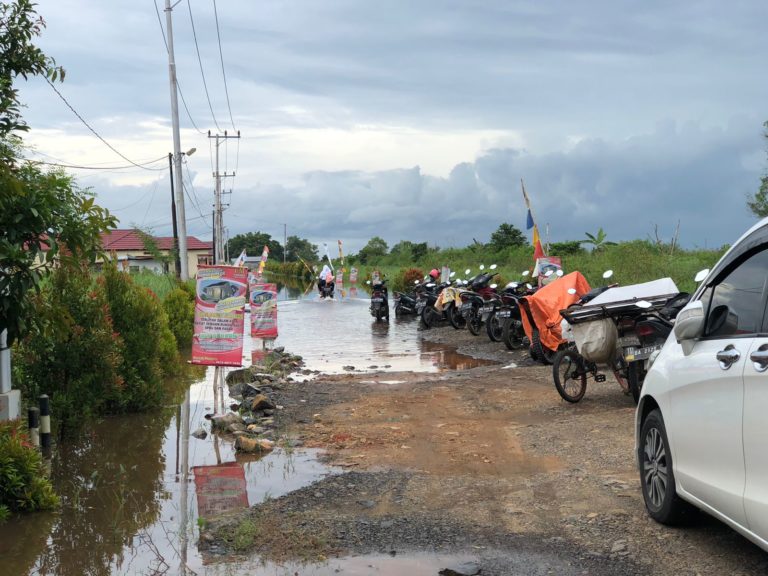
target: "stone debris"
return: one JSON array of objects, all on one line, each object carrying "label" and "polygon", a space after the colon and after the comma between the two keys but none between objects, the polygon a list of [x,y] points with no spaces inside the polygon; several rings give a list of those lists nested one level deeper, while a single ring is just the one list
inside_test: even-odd
[{"label": "stone debris", "polygon": [[453,566],[448,567],[438,572],[442,576],[473,576],[481,574],[482,569],[476,562],[466,562]]}]

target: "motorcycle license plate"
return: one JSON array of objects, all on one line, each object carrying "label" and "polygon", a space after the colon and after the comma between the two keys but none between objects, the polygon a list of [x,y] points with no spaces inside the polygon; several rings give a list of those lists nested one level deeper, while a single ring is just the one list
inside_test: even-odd
[{"label": "motorcycle license plate", "polygon": [[418,301],[416,305],[416,310],[421,311],[426,305],[426,303],[422,301]]},{"label": "motorcycle license plate", "polygon": [[511,317],[511,311],[509,310],[502,310],[497,312],[496,316],[499,318],[507,318]]},{"label": "motorcycle license plate", "polygon": [[624,348],[628,348],[632,347],[639,348],[640,344],[639,338],[636,336],[624,336],[618,338],[617,342],[618,346]]},{"label": "motorcycle license plate", "polygon": [[470,303],[463,303],[460,309],[463,312],[468,311],[472,309],[472,304]]},{"label": "motorcycle license plate", "polygon": [[491,312],[495,309],[494,308],[493,306],[485,306],[480,309],[481,313],[486,314]]},{"label": "motorcycle license plate", "polygon": [[383,302],[383,298],[379,297],[375,297],[371,298],[371,300],[372,303],[379,303]]},{"label": "motorcycle license plate", "polygon": [[662,349],[663,344],[656,345],[639,348],[627,348],[624,353],[624,357],[625,361],[630,362],[648,359],[653,352]]}]

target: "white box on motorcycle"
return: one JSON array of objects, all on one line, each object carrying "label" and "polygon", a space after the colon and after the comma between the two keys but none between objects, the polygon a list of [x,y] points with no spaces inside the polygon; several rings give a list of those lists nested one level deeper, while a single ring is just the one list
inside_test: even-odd
[{"label": "white box on motorcycle", "polygon": [[572,325],[573,336],[579,352],[586,360],[597,363],[610,363],[615,356],[618,338],[618,331],[615,323],[610,317]]}]

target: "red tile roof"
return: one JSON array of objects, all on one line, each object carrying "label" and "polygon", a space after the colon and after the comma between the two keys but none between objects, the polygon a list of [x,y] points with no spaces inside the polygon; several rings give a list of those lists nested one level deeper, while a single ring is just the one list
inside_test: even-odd
[{"label": "red tile roof", "polygon": [[[102,247],[107,251],[145,250],[144,244],[138,232],[134,229],[117,229],[101,235]],[[212,242],[205,242],[200,240],[193,236],[187,236],[187,246],[188,250],[212,250]],[[170,250],[173,245],[173,237],[154,237],[159,249],[164,250]]]}]

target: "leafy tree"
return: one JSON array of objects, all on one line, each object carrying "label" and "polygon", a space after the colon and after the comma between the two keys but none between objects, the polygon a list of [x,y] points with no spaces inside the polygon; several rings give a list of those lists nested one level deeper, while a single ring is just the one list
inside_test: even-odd
[{"label": "leafy tree", "polygon": [[423,258],[428,253],[428,246],[426,242],[420,243],[415,243],[407,240],[403,240],[394,245],[390,250],[390,254],[399,256],[401,258],[406,260],[415,262]]},{"label": "leafy tree", "polygon": [[294,235],[292,236],[288,236],[286,244],[286,261],[296,262],[300,258],[308,262],[312,262],[318,260],[318,247],[307,240]]},{"label": "leafy tree", "polygon": [[586,244],[591,245],[594,251],[602,250],[606,246],[613,246],[617,243],[610,241],[606,241],[606,234],[601,226],[595,236],[589,233],[585,233],[588,239],[581,241],[581,244]]},{"label": "leafy tree", "polygon": [[370,263],[374,260],[386,255],[388,251],[388,245],[383,239],[377,236],[372,237],[366,245],[366,246],[361,249],[358,254],[359,261],[364,264]]},{"label": "leafy tree", "polygon": [[[768,216],[768,176],[762,176],[759,191],[747,198],[747,205],[752,213],[761,218]],[[767,129],[764,135],[767,140],[768,138],[768,120],[762,125]]]},{"label": "leafy tree", "polygon": [[495,232],[492,233],[490,240],[490,245],[496,250],[502,250],[511,247],[527,246],[527,240],[521,231],[513,225],[506,223],[502,223]]},{"label": "leafy tree", "polygon": [[557,256],[582,254],[585,250],[581,247],[582,241],[565,241],[563,242],[559,242],[551,243],[549,249],[550,253]]},{"label": "leafy tree", "polygon": [[270,258],[279,261],[283,261],[283,247],[280,242],[272,238],[271,235],[257,231],[236,235],[228,241],[228,247],[230,258],[237,258],[244,248],[249,256],[260,256],[265,245],[269,247]]}]

